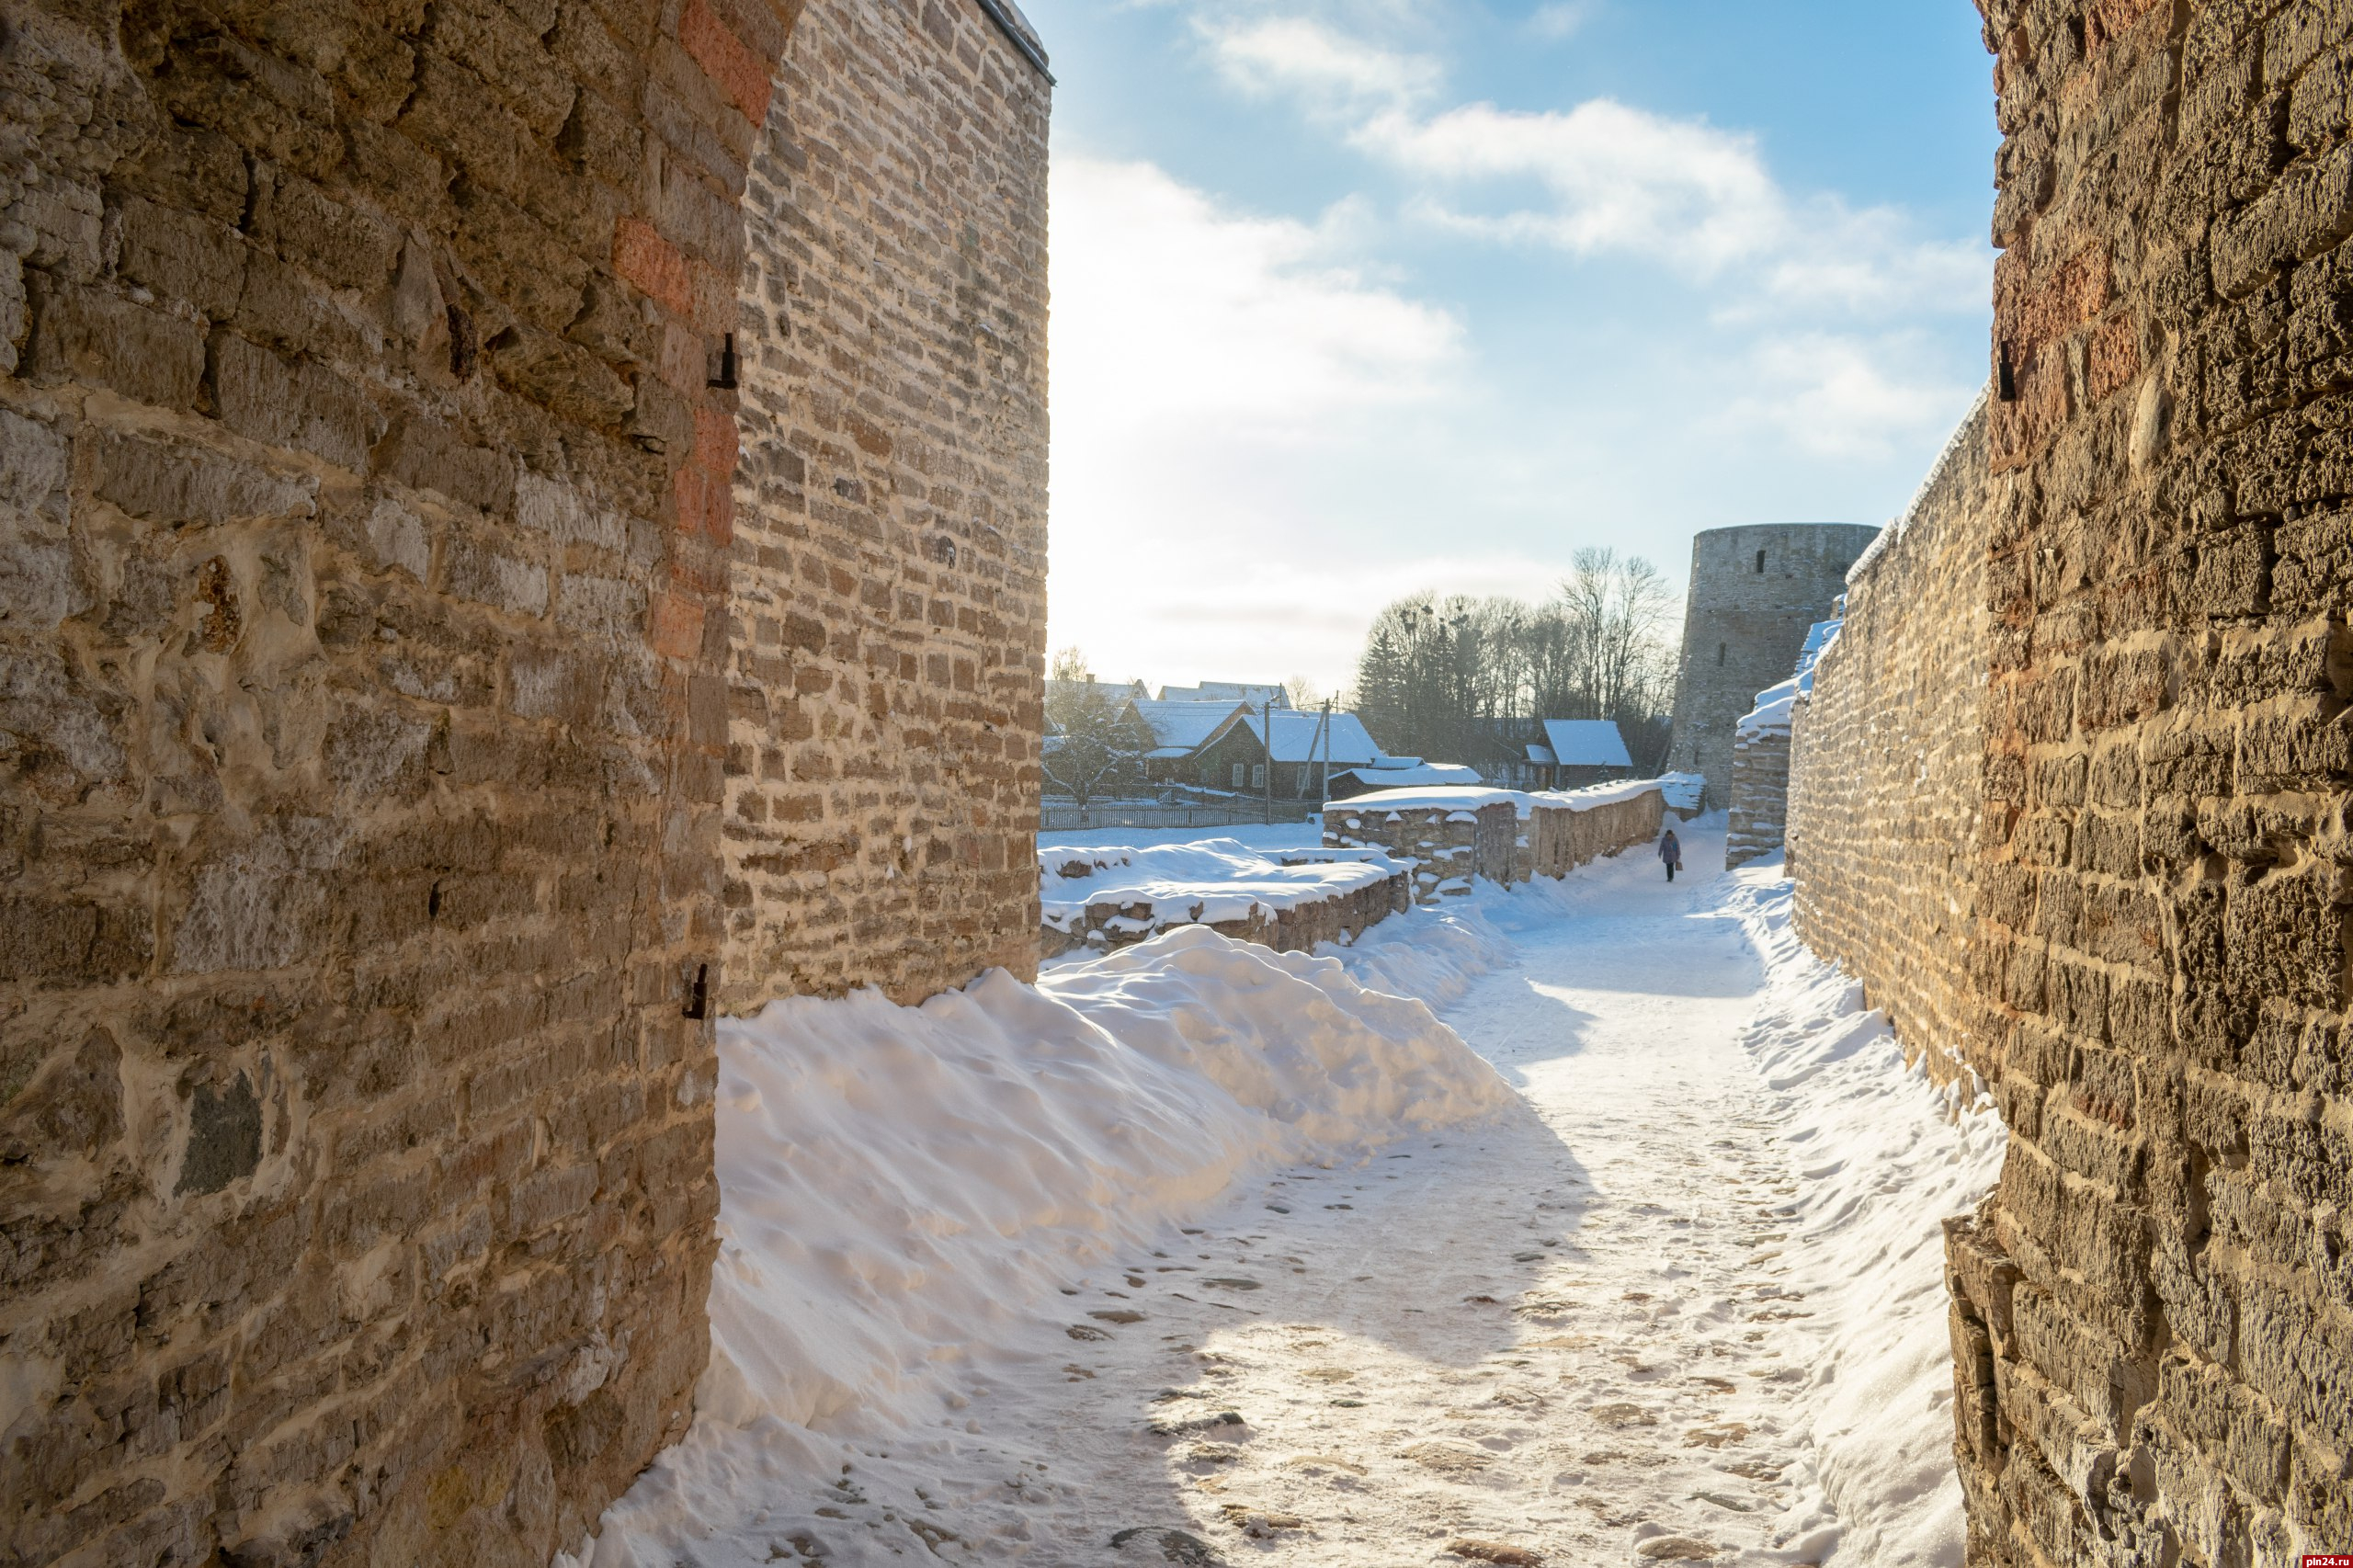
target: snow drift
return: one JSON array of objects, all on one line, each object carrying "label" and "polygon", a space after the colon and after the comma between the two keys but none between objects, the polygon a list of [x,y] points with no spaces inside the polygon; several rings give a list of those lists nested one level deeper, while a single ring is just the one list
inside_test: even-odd
[{"label": "snow drift", "polygon": [[692,1431],[609,1510],[586,1562],[597,1568],[651,1568],[787,1481],[824,1449],[809,1433],[900,1431],[961,1405],[952,1374],[1034,1315],[1041,1299],[1104,1257],[1211,1203],[1243,1176],[1487,1116],[1511,1103],[1512,1092],[1424,1003],[1366,989],[1335,959],[1279,953],[1188,926],[1025,985],[1001,971],[910,1009],[869,992],[838,1001],[789,1000],[721,1027],[717,1137],[722,1246],[711,1293],[712,1353]]},{"label": "snow drift", "polygon": [[1742,1040],[1763,1081],[1801,1176],[1788,1257],[1812,1315],[1799,1331],[1816,1339],[1802,1398],[1808,1453],[1789,1478],[1801,1493],[1775,1532],[1810,1559],[1876,1568],[1958,1568],[1964,1557],[1961,1499],[1950,1456],[1954,1425],[1940,1221],[1971,1209],[1998,1177],[2007,1134],[1988,1099],[1972,1090],[1939,1087],[1905,1057],[1882,1014],[1864,1008],[1861,986],[1804,949],[1791,923],[1792,891],[1778,859],[1739,871],[1726,900],[1766,960],[1768,988]]}]

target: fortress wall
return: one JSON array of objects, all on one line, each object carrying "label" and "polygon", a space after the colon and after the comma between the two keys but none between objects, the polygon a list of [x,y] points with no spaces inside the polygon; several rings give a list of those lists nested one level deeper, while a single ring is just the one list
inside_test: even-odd
[{"label": "fortress wall", "polygon": [[1740,733],[1735,737],[1730,778],[1725,866],[1730,870],[1785,849],[1785,823],[1792,744],[1787,729],[1770,728]]},{"label": "fortress wall", "polygon": [[[0,1435],[0,1557],[74,1564],[544,1564],[683,1425],[705,1351],[712,1214],[710,1014],[787,985],[948,984],[1034,925],[1034,893],[992,881],[1008,839],[1037,721],[1007,673],[1037,641],[1035,474],[1040,268],[1030,171],[990,176],[977,144],[1002,135],[1008,162],[1042,158],[1042,98],[972,0],[843,0],[896,63],[859,69],[833,21],[801,78],[836,125],[915,113],[941,142],[904,244],[963,202],[977,252],[956,276],[983,358],[937,370],[990,413],[980,425],[923,403],[930,360],[901,357],[870,383],[854,366],[905,312],[912,274],[840,267],[797,316],[786,274],[836,202],[889,231],[915,169],[795,131],[770,113],[797,6],[761,0],[416,0],[283,6],[251,0],[26,0],[0,23],[10,157],[0,160],[0,1367],[13,1393]],[[892,641],[904,680],[950,690],[972,661],[981,742],[903,728],[904,760],[823,810],[912,824],[926,754],[986,785],[988,819],[918,838],[919,865],[971,927],[918,973],[884,906],[829,926],[847,959],[759,978],[730,973],[743,907],[722,832],[741,715],[826,702],[871,654],[840,618],[826,545],[779,571],[744,515],[773,504],[788,465],[756,429],[756,496],[735,507],[736,394],[713,386],[724,332],[774,326],[781,311],[796,358],[827,366],[898,449],[892,399],[922,415],[922,483],[954,487],[958,558],[924,581],[923,636]],[[827,630],[788,670],[739,656],[798,612]],[[756,154],[764,197],[791,167],[796,205],[749,239],[741,215]],[[879,472],[810,451],[809,470],[834,497]],[[779,252],[749,309],[738,295],[749,248]],[[743,632],[728,601],[741,574],[761,597]]]},{"label": "fortress wall", "polygon": [[[1707,530],[1695,537],[1667,770],[1701,773],[1707,778],[1706,803],[1713,811],[1729,801],[1735,731],[1739,719],[1753,709],[1756,694],[1790,677],[1812,624],[1828,618],[1844,585],[1845,574],[1878,532],[1870,527],[1842,524],[1751,525]],[[1758,551],[1764,551],[1765,571],[1756,570]]]},{"label": "fortress wall", "polygon": [[1975,925],[1986,646],[1985,564],[1995,492],[1986,473],[1988,416],[1982,405],[1962,426],[1912,507],[1853,574],[1843,626],[1815,666],[1812,692],[1796,703],[1788,759],[1787,851],[1796,887],[1797,927],[1811,949],[1863,983],[1868,1004],[1886,1012],[1910,1060],[1926,1054],[1931,1074],[1947,1080],[1974,1060],[1979,1040],[1968,954]]},{"label": "fortress wall", "polygon": [[2353,1541],[2352,1273],[2344,1265],[2353,1194],[2353,1086],[2345,1074],[2353,668],[2353,8],[2322,0],[1987,0],[1986,39],[1999,55],[1995,367],[2005,384],[1991,414],[1990,660],[1974,966],[1987,1018],[1969,1054],[1994,1084],[2013,1139],[1995,1195],[1949,1236],[1962,1465],[1972,1561],[1982,1564],[2284,1562]]},{"label": "fortress wall", "polygon": [[750,175],[750,265],[737,316],[745,354],[732,584],[726,819],[727,1002],[877,985],[914,1002],[995,964],[1033,974],[1039,926],[1035,853],[1045,627],[1047,84],[968,3],[925,18],[892,4],[818,5],[802,17]]}]

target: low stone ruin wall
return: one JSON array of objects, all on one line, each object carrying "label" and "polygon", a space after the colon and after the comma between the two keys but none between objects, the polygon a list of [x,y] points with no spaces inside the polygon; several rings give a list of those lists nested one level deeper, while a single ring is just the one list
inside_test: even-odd
[{"label": "low stone ruin wall", "polygon": [[1520,824],[1516,807],[1508,800],[1489,800],[1476,807],[1415,806],[1393,809],[1335,802],[1325,812],[1324,843],[1333,847],[1376,847],[1410,866],[1414,898],[1422,903],[1469,893],[1475,877],[1504,883],[1525,880],[1519,862]]},{"label": "low stone ruin wall", "polygon": [[1787,730],[1768,729],[1745,732],[1735,739],[1733,758],[1725,865],[1730,870],[1782,851],[1790,759],[1790,739]]},{"label": "low stone ruin wall", "polygon": [[1402,870],[1382,881],[1278,909],[1260,903],[1243,920],[1201,922],[1202,904],[1174,905],[1168,901],[1105,902],[1087,905],[1083,918],[1067,929],[1041,924],[1040,957],[1046,960],[1082,949],[1104,950],[1138,942],[1176,925],[1205,924],[1222,935],[1267,946],[1278,951],[1312,951],[1325,943],[1351,940],[1389,915],[1413,906],[1411,873]]},{"label": "low stone ruin wall", "polygon": [[1363,801],[1333,803],[1325,812],[1325,844],[1336,847],[1374,847],[1412,865],[1415,897],[1421,903],[1468,893],[1475,877],[1508,885],[1540,876],[1560,878],[1594,860],[1657,838],[1666,813],[1663,792],[1654,787],[1617,798],[1580,805],[1565,795],[1506,795],[1501,792],[1467,792],[1463,806],[1438,803],[1386,807]]},{"label": "low stone ruin wall", "polygon": [[1527,876],[1562,877],[1599,858],[1619,854],[1629,847],[1657,840],[1666,815],[1663,794],[1654,790],[1631,798],[1585,809],[1547,805],[1539,800],[1527,826]]}]

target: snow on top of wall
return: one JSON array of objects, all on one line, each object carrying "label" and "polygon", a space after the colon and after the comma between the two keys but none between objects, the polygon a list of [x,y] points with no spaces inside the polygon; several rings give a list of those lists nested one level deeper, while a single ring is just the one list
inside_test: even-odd
[{"label": "snow on top of wall", "polygon": [[1851,586],[1859,582],[1884,551],[1893,547],[1917,519],[1927,503],[1961,451],[1972,425],[1986,414],[1993,390],[1990,382],[1981,389],[1967,413],[1957,425],[1903,513],[1885,526],[1847,570],[1846,580]]},{"label": "snow on top of wall", "polygon": [[1457,812],[1472,812],[1489,804],[1510,803],[1522,820],[1530,817],[1538,808],[1587,811],[1630,800],[1654,790],[1664,790],[1665,779],[1641,779],[1601,784],[1573,790],[1523,791],[1496,789],[1400,790],[1381,791],[1329,803],[1326,816],[1368,814],[1372,812],[1440,809]]},{"label": "snow on top of wall", "polygon": [[1755,707],[1740,720],[1736,728],[1736,736],[1742,738],[1769,734],[1786,734],[1790,732],[1794,704],[1802,694],[1802,680],[1795,676],[1757,694]]},{"label": "snow on top of wall", "polygon": [[1214,924],[1249,919],[1256,909],[1277,913],[1385,881],[1404,869],[1376,850],[1259,850],[1230,837],[1154,846],[1055,846],[1040,848],[1041,921],[1058,930],[1068,931],[1083,921],[1089,904],[1151,905],[1148,930],[1185,924]]},{"label": "snow on top of wall", "polygon": [[1705,776],[1696,773],[1675,773],[1663,776],[1657,780],[1665,806],[1679,812],[1696,812],[1700,804],[1705,786]]}]

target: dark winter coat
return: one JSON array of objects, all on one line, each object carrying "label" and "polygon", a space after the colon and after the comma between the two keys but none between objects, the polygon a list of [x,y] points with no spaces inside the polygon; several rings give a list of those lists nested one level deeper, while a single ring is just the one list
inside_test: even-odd
[{"label": "dark winter coat", "polygon": [[1680,847],[1678,838],[1670,831],[1661,840],[1658,848],[1658,856],[1663,861],[1673,864],[1680,864]]}]

